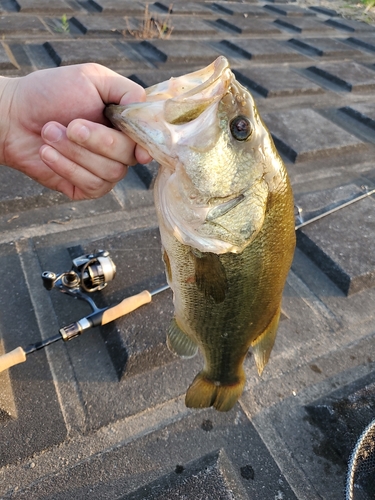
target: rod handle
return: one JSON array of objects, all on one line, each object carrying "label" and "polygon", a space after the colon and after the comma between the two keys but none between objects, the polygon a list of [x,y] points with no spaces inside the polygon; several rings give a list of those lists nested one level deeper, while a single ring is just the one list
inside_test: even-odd
[{"label": "rod handle", "polygon": [[22,347],[17,347],[17,348],[8,353],[4,354],[5,355],[0,356],[0,372],[4,371],[9,368],[15,365],[26,361],[26,354]]},{"label": "rod handle", "polygon": [[138,294],[127,298],[115,306],[108,309],[104,311],[102,318],[101,324],[104,325],[121,317],[135,310],[141,306],[151,302],[152,297],[149,291],[145,290]]}]

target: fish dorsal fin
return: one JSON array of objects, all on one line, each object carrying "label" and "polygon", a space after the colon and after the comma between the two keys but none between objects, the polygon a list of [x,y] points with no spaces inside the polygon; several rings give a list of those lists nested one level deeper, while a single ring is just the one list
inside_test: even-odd
[{"label": "fish dorsal fin", "polygon": [[275,341],[280,315],[280,306],[269,325],[252,343],[252,348],[257,368],[258,374],[261,375],[265,366],[268,362]]},{"label": "fish dorsal fin", "polygon": [[173,318],[169,327],[167,334],[167,345],[170,350],[181,357],[186,358],[191,358],[195,356],[197,352],[198,348],[196,344],[186,335],[178,325],[176,320],[177,319]]},{"label": "fish dorsal fin", "polygon": [[195,277],[197,288],[207,297],[211,297],[217,303],[223,302],[225,298],[228,286],[226,274],[224,266],[222,264],[218,255],[210,252],[200,252],[195,250],[191,252],[194,259],[195,271]]}]

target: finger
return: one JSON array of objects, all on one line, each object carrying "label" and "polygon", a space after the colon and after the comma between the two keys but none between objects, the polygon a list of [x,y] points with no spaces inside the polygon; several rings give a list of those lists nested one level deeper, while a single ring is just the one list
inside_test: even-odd
[{"label": "finger", "polygon": [[[48,145],[42,145],[39,152],[42,161],[59,176],[64,179],[84,193],[84,198],[97,198],[106,194],[114,187],[115,183],[108,182],[97,176],[68,158],[62,155],[59,151]],[[78,199],[73,193],[70,197]]]},{"label": "finger", "polygon": [[143,102],[146,98],[145,90],[140,85],[117,73],[101,65],[93,63],[94,64],[86,64],[84,70],[88,72],[88,76],[96,87],[104,103],[108,104],[113,103],[124,105],[133,102]]},{"label": "finger", "polygon": [[135,157],[138,163],[143,164],[145,164],[150,163],[153,159],[150,155],[147,150],[146,150],[141,146],[137,144],[135,150]]},{"label": "finger", "polygon": [[[87,147],[78,144],[70,140],[67,136],[67,129],[63,126],[55,122],[49,122],[42,130],[42,137],[46,143],[50,145],[64,157],[82,168],[82,176],[85,170],[98,177],[113,184],[123,178],[126,174],[128,164],[137,162],[132,151],[124,160],[130,162],[125,165],[123,161],[120,162],[89,150]],[[101,146],[97,145],[94,149],[101,150]],[[94,124],[100,128],[105,126]]]},{"label": "finger", "polygon": [[134,154],[135,144],[133,140],[125,134],[115,129],[109,128],[100,124],[81,119],[75,119],[67,126],[67,136],[70,140],[99,155],[127,165],[134,165],[137,161]]}]

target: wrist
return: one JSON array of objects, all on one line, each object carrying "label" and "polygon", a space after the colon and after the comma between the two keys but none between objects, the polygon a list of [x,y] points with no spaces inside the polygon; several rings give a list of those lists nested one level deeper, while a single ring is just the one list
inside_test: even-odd
[{"label": "wrist", "polygon": [[7,140],[11,126],[12,117],[11,116],[11,111],[13,98],[16,86],[17,78],[0,77],[0,164],[7,165],[7,159],[6,148]]}]

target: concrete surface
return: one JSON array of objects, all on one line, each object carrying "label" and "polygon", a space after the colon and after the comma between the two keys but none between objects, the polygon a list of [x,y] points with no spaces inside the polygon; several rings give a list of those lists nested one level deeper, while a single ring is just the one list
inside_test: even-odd
[{"label": "concrete surface", "polygon": [[[155,297],[153,303],[101,329],[95,328],[69,343],[58,342],[28,357],[26,362],[0,374],[0,498],[29,499],[181,499],[338,500],[344,498],[346,463],[357,437],[374,415],[375,401],[375,199],[374,195],[298,231],[298,247],[284,294],[283,315],[274,351],[262,378],[258,377],[250,354],[246,362],[247,385],[241,400],[231,412],[222,415],[214,410],[194,411],[184,408],[184,394],[203,360],[179,360],[165,347],[165,330],[172,312],[170,291]],[[0,0],[0,68],[2,75],[19,76],[37,69],[96,60],[146,86],[209,64],[220,54],[227,56],[239,80],[250,89],[284,159],[291,177],[296,202],[306,220],[375,186],[375,26],[342,17],[317,1],[311,8],[289,2],[246,1],[186,2],[175,0],[168,22],[172,37],[143,39],[138,36],[146,3],[121,0]],[[102,306],[116,303],[130,294],[165,283],[151,186],[157,169],[155,164],[134,167],[107,197],[94,201],[73,202],[40,186],[15,171],[0,166],[0,256],[2,264],[0,335],[2,352],[47,338],[89,312],[88,305],[55,291],[45,291],[40,276],[43,271],[66,272],[77,254],[104,248],[109,250],[117,266],[117,276],[95,299]],[[148,6],[152,16],[160,20],[167,15],[169,3],[157,2]],[[66,14],[69,28],[62,21]]]}]

